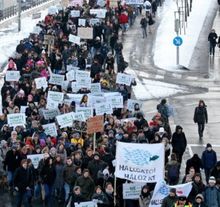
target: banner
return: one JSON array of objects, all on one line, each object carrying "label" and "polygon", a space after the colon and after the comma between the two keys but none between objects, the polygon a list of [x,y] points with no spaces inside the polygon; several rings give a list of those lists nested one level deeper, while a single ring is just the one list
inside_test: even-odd
[{"label": "banner", "polygon": [[74,206],[77,207],[96,207],[96,203],[92,201],[87,201],[89,202],[74,203]]},{"label": "banner", "polygon": [[68,113],[56,116],[56,119],[58,123],[60,126],[60,128],[71,127],[73,124],[73,117],[72,113],[74,112],[69,112],[71,113]]},{"label": "banner", "polygon": [[77,35],[82,39],[93,39],[93,28],[91,27],[78,27],[78,30]]},{"label": "banner", "polygon": [[42,125],[43,128],[46,135],[51,135],[49,136],[57,137],[58,133],[57,135],[57,131],[56,124],[54,123],[49,123],[51,124]]},{"label": "banner", "polygon": [[142,103],[140,101],[136,100],[128,99],[127,104],[127,109],[130,111],[134,111],[134,106],[135,104],[139,104],[139,108],[143,107],[142,106]]},{"label": "banner", "polygon": [[119,178],[126,179],[135,182],[153,183],[164,178],[164,144],[145,144],[127,143],[117,142],[116,153],[116,167],[115,176]]},{"label": "banner", "polygon": [[116,79],[116,83],[120,84],[124,84],[128,86],[130,86],[133,78],[132,77],[131,75],[122,73],[118,73]]},{"label": "banner", "polygon": [[123,199],[138,199],[140,196],[142,187],[146,184],[142,183],[124,183],[123,186]]},{"label": "banner", "polygon": [[179,196],[183,195],[187,197],[191,191],[192,187],[192,183],[191,182],[183,184],[181,184],[173,186],[168,186],[164,180],[163,180],[159,182],[158,181],[155,187],[153,195],[151,200],[150,203],[149,207],[161,207],[162,202],[165,197],[169,195],[170,188],[176,188],[176,194]]},{"label": "banner", "polygon": [[112,114],[113,112],[113,111],[111,103],[105,102],[101,103],[95,104],[95,109],[96,115],[97,115]]},{"label": "banner", "polygon": [[92,134],[98,132],[102,132],[104,129],[104,117],[102,116],[96,116],[89,118],[87,121],[87,134]]},{"label": "banner", "polygon": [[90,14],[97,15],[94,17],[99,18],[105,18],[107,10],[105,9],[90,9]]},{"label": "banner", "polygon": [[52,73],[50,76],[49,83],[51,84],[58,85],[62,86],[64,79],[64,75],[61,75]]},{"label": "banner", "polygon": [[6,71],[6,81],[10,81],[8,82],[13,81],[18,81],[20,78],[20,72],[18,71]]},{"label": "banner", "polygon": [[80,37],[70,34],[69,37],[69,41],[78,45],[80,45]]},{"label": "banner", "polygon": [[144,0],[125,0],[126,4],[129,5],[133,5],[131,4],[136,5],[142,5],[144,2]]},{"label": "banner", "polygon": [[44,158],[44,154],[34,154],[32,155],[27,155],[27,159],[31,159],[33,165],[35,169],[37,169],[39,164],[40,160]]},{"label": "banner", "polygon": [[8,114],[7,117],[7,121],[9,126],[12,127],[21,126],[25,126],[26,122],[26,120],[25,113],[15,113],[13,114]]},{"label": "banner", "polygon": [[93,117],[93,108],[91,107],[76,107],[76,111],[75,109],[76,113],[83,113],[86,120],[91,117]]},{"label": "banner", "polygon": [[41,78],[36,78],[34,79],[36,84],[36,89],[41,89],[43,87],[45,90],[48,86],[48,85],[46,77],[39,77]]},{"label": "banner", "polygon": [[54,118],[60,114],[60,113],[59,109],[51,109],[47,110],[43,110],[43,115],[45,119],[45,120],[49,120]]}]

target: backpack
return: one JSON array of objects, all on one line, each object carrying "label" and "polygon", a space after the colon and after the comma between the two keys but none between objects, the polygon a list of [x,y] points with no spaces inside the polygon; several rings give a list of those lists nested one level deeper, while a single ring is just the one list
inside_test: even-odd
[{"label": "backpack", "polygon": [[179,166],[177,165],[170,165],[168,170],[168,174],[166,175],[168,175],[168,179],[173,180],[179,178]]}]

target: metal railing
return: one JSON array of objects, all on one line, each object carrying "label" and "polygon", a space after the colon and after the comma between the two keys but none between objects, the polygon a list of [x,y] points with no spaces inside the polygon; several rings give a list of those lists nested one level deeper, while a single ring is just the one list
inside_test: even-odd
[{"label": "metal railing", "polygon": [[[5,19],[16,15],[18,11],[18,5],[14,5],[14,6],[6,8],[2,10],[0,10],[0,21],[4,20]],[[21,2],[21,10],[24,11],[33,7],[39,5],[48,1],[51,1],[49,0],[26,0],[26,2]]]}]

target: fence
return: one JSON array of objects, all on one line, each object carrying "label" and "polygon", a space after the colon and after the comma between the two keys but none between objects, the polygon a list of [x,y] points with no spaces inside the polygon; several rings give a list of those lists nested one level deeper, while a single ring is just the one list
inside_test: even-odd
[{"label": "fence", "polygon": [[[0,10],[0,21],[1,21],[9,17],[16,15],[18,11],[18,5],[14,5],[14,6],[3,9],[5,10]],[[39,5],[48,1],[51,1],[49,0],[26,0],[26,2],[24,2],[21,0],[21,10],[24,11],[32,7]]]}]

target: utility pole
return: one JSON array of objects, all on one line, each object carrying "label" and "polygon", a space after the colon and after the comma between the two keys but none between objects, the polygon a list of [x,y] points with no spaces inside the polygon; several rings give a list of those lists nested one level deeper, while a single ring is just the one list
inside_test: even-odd
[{"label": "utility pole", "polygon": [[22,31],[21,30],[21,0],[17,0],[18,8],[18,32]]}]

